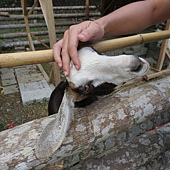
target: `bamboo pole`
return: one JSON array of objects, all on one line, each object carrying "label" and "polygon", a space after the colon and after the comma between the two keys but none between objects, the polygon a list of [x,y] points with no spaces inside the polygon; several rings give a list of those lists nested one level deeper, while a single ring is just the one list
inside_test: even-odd
[{"label": "bamboo pole", "polygon": [[[99,42],[92,45],[97,51],[102,52],[108,51],[135,45],[157,41],[165,39],[170,38],[170,30],[168,30],[164,31],[151,33],[141,34],[127,37],[109,40]],[[0,68],[3,68],[17,66],[32,64],[44,63],[45,62],[50,62],[54,61],[53,54],[52,50],[40,50],[42,51],[26,52],[18,53],[14,53],[0,54]]]},{"label": "bamboo pole", "polygon": [[153,42],[170,38],[170,30],[165,30],[167,31],[155,32],[151,33],[141,34],[136,35],[122,38],[108,40],[101,42],[103,41],[94,44],[94,48],[98,51],[102,52],[106,52],[106,51],[118,49],[130,46],[142,44],[147,43]]},{"label": "bamboo pole", "polygon": [[167,70],[164,70],[151,74],[143,76],[144,79],[148,80],[152,79],[156,77],[163,76],[169,74],[170,74],[170,69],[165,69]]},{"label": "bamboo pole", "polygon": [[[56,11],[61,10],[82,10],[86,9],[86,6],[57,6],[52,8],[54,9],[52,10],[58,10]],[[12,8],[0,8],[0,12],[7,12],[16,11],[14,12],[18,11],[22,11],[22,8],[20,7],[16,7]],[[89,9],[94,10],[96,9],[96,6],[91,5],[90,7],[89,5]],[[39,11],[43,10],[40,8],[42,7],[35,7],[34,10]],[[32,7],[28,7],[28,10],[32,9],[30,8]]]},{"label": "bamboo pole", "polygon": [[[13,24],[9,25],[0,25],[0,29],[10,29],[25,28],[26,27],[25,24],[21,24],[15,25],[17,24]],[[57,27],[60,26],[69,26],[74,25],[80,23],[76,21],[75,22],[73,21],[71,22],[61,22],[55,23],[56,28]],[[46,24],[44,23],[35,23],[37,24],[33,23],[35,24],[29,24],[30,28],[45,27],[46,27]]]},{"label": "bamboo pole", "polygon": [[1,54],[0,57],[0,68],[6,68],[10,67],[26,65],[42,63],[54,61],[53,56],[51,48],[50,50],[36,51],[27,52],[15,53]]},{"label": "bamboo pole", "polygon": [[[79,18],[86,17],[86,14],[84,13],[68,13],[66,14],[54,14],[54,18],[56,19],[63,18],[74,18],[72,17]],[[10,17],[5,17],[0,19],[0,21],[11,21],[15,20],[19,21],[24,19],[25,18],[21,15],[10,15]],[[44,19],[44,18],[43,14],[39,14],[35,15],[32,15],[28,17],[29,20],[40,19]],[[97,17],[101,16],[99,12],[92,12],[94,13],[90,13],[89,16],[92,17]]]}]

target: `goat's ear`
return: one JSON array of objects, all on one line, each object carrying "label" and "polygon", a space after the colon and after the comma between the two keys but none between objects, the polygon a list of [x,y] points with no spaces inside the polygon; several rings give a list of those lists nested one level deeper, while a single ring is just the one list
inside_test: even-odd
[{"label": "goat's ear", "polygon": [[61,104],[64,94],[65,88],[66,90],[67,82],[60,82],[53,92],[52,93],[50,97],[50,99],[48,105],[48,115],[50,115],[58,113],[59,108]]}]

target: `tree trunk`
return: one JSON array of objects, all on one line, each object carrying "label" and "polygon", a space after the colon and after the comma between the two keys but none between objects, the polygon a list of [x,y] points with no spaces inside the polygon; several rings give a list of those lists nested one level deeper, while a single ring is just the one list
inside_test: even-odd
[{"label": "tree trunk", "polygon": [[[163,158],[163,154],[165,153],[165,151],[170,149],[170,123],[167,124],[157,129],[157,128],[142,135],[119,147],[119,150],[109,152],[111,153],[105,156],[98,155],[98,157],[94,158],[95,157],[90,158],[89,159],[84,161],[80,161],[79,166],[81,166],[81,170],[92,169],[104,169],[105,167],[110,168],[114,167],[114,170],[134,170],[142,168],[145,169],[149,168],[158,169],[164,169],[167,163],[168,163],[169,155],[164,157]],[[160,159],[159,161],[160,157],[161,155],[161,161]]]},{"label": "tree trunk", "polygon": [[[38,160],[34,152],[36,143],[43,129],[49,122],[55,118],[55,116],[53,116],[32,121],[17,127],[4,131],[0,133],[0,165],[1,169],[24,170],[35,168],[36,169],[41,169],[47,165],[62,161],[64,162],[64,167],[69,167],[83,160],[85,160],[91,156],[95,157],[112,152],[117,151],[127,142],[133,140],[138,136],[159,125],[170,120],[170,76],[154,81],[152,81],[143,85],[103,97],[101,97],[98,101],[83,109],[75,109],[75,119],[71,122],[70,128],[64,141],[59,150],[54,153],[49,160],[41,161],[43,160]],[[162,144],[157,141],[158,149],[156,154],[160,154],[162,151],[159,146]],[[170,147],[164,143],[164,151]],[[145,156],[151,158],[149,151],[148,151]],[[135,149],[140,152],[140,146]],[[140,140],[147,143],[147,137],[146,140]],[[145,157],[142,157],[143,161],[145,161]],[[124,154],[120,152],[119,154]]]}]

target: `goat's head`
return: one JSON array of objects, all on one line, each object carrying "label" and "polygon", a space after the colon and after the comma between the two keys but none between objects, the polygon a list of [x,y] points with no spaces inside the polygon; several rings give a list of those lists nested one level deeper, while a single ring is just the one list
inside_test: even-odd
[{"label": "goat's head", "polygon": [[71,68],[70,75],[67,79],[67,83],[61,83],[52,94],[52,97],[49,103],[49,114],[57,113],[59,107],[59,103],[61,103],[62,97],[64,93],[64,89],[66,88],[69,94],[72,99],[76,104],[76,106],[84,106],[82,101],[88,98],[89,102],[85,101],[86,105],[92,102],[91,99],[96,96],[105,95],[111,93],[116,87],[120,86],[126,82],[137,77],[142,76],[148,71],[149,67],[148,62],[143,59],[133,55],[127,55],[111,56],[113,57],[98,54],[95,50],[90,47],[84,47],[78,51],[78,55],[81,63],[81,69],[77,70],[71,62]]},{"label": "goat's head", "polygon": [[[143,75],[148,71],[149,65],[144,59],[136,57],[132,55],[123,55],[111,57],[104,55],[100,55],[90,47],[86,47],[79,50],[78,53],[81,64],[81,69],[77,71],[72,63],[71,68],[70,76],[68,77],[66,82],[61,82],[52,93],[50,98],[48,110],[50,115],[58,112],[56,119],[52,121],[46,126],[41,135],[38,141],[36,148],[36,154],[38,158],[45,159],[49,158],[61,145],[65,137],[68,128],[70,123],[71,116],[73,113],[73,107],[76,106],[80,107],[85,106],[93,102],[95,96],[103,95],[111,93],[115,88],[130,80]],[[59,106],[62,102],[62,107]]]}]

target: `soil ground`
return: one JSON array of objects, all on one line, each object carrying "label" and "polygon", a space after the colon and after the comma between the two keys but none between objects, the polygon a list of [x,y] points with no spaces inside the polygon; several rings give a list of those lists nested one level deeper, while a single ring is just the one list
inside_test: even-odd
[{"label": "soil ground", "polygon": [[[47,116],[48,101],[36,102],[23,106],[21,99],[20,92],[16,93],[5,95],[2,93],[1,95],[2,89],[0,89],[0,131],[2,131],[5,125],[10,124],[8,123],[14,122],[15,124],[15,126],[25,123],[32,120],[37,119],[42,117]],[[43,66],[47,73],[48,75],[51,69],[51,64],[45,64]],[[1,79],[0,81],[0,87],[1,85]]]},{"label": "soil ground", "polygon": [[13,93],[15,94],[10,94],[6,95],[2,94],[0,96],[0,121],[1,131],[5,125],[11,123],[11,122],[15,122],[15,126],[19,125],[32,120],[37,119],[42,117],[47,116],[47,101],[43,101],[40,103],[35,103],[24,106],[23,106],[20,95],[19,93]]}]

